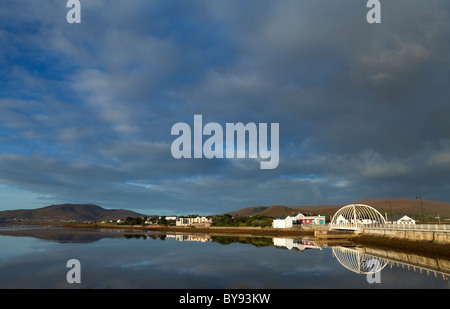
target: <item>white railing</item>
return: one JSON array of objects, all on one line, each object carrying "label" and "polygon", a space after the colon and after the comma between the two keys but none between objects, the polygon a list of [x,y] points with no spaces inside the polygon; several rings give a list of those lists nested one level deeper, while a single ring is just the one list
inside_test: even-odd
[{"label": "white railing", "polygon": [[348,223],[346,224],[331,224],[325,225],[331,229],[350,230],[359,230],[363,228],[383,229],[396,230],[410,230],[427,231],[431,231],[450,232],[450,224],[356,224]]},{"label": "white railing", "polygon": [[356,224],[356,225],[352,223],[339,224],[333,223],[328,224],[328,226],[330,229],[347,230],[357,230],[361,228],[363,226],[360,224]]},{"label": "white railing", "polygon": [[435,231],[450,232],[450,225],[448,224],[365,224],[360,226],[360,228],[370,228],[379,229],[402,230],[410,230],[431,231]]}]

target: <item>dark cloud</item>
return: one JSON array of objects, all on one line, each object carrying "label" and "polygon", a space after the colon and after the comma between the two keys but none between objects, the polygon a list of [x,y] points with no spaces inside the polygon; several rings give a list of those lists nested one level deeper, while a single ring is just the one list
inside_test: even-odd
[{"label": "dark cloud", "polygon": [[[307,205],[350,202],[361,198],[423,195],[424,199],[449,200],[450,128],[448,124],[449,71],[450,67],[449,20],[450,5],[444,1],[395,1],[382,3],[382,24],[370,25],[365,20],[366,4],[347,1],[147,1],[90,1],[82,3],[82,25],[71,25],[64,20],[67,9],[62,1],[17,1],[0,4],[0,139],[0,183],[45,197],[45,201],[98,203],[105,206],[173,212],[219,213],[247,206],[276,204]],[[280,164],[276,170],[260,170],[257,160],[248,159],[176,160],[170,154],[172,124],[182,121],[192,125],[194,114],[202,114],[205,122],[280,123]]]}]

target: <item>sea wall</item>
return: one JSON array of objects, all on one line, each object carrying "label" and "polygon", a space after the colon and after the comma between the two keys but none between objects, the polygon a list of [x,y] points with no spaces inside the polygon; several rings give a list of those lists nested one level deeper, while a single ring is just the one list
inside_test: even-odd
[{"label": "sea wall", "polygon": [[363,228],[360,233],[363,235],[371,235],[384,237],[389,238],[393,238],[409,240],[416,241],[428,241],[438,243],[446,244],[450,243],[450,232],[428,231],[406,230],[395,230],[383,229]]}]

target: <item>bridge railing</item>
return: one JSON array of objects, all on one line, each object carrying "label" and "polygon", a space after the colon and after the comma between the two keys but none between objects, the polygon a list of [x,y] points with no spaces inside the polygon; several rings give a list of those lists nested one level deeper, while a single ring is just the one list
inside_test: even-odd
[{"label": "bridge railing", "polygon": [[343,224],[329,223],[328,226],[328,228],[332,229],[345,230],[357,230],[363,226],[360,224],[347,223]]},{"label": "bridge railing", "polygon": [[359,227],[364,228],[384,229],[401,230],[410,230],[431,231],[435,231],[450,232],[450,225],[448,224],[394,224],[390,223],[392,224],[363,224]]}]

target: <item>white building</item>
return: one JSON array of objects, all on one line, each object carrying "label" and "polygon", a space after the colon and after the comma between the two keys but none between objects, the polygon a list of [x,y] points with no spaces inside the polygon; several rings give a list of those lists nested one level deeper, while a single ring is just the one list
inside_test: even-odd
[{"label": "white building", "polygon": [[343,215],[339,215],[336,220],[336,224],[347,224],[348,222],[348,221]]},{"label": "white building", "polygon": [[[355,224],[355,221],[353,217],[351,220],[346,219],[343,215],[339,215],[336,219],[336,224],[344,224],[342,225],[351,224]],[[356,224],[373,224],[378,223],[378,222],[372,219],[366,218],[361,218],[363,219],[358,219],[356,220]]]},{"label": "white building", "polygon": [[165,218],[163,219],[167,220],[177,220],[178,218],[178,216],[166,216],[164,217],[159,217],[159,219]]},{"label": "white building", "polygon": [[302,214],[298,214],[295,216],[288,216],[278,217],[273,220],[273,228],[290,228],[294,226],[294,225],[303,224],[307,223],[308,224],[320,225],[325,224],[325,216],[306,216]]},{"label": "white building", "polygon": [[394,221],[394,224],[415,224],[415,220],[405,215],[406,216],[404,216],[396,221]]},{"label": "white building", "polygon": [[401,215],[399,216],[390,216],[388,221],[387,222],[387,223],[394,224],[415,224],[416,220],[415,220],[411,218],[406,215],[402,216]]},{"label": "white building", "polygon": [[211,223],[211,220],[206,217],[201,217],[197,216],[199,217],[191,217],[181,218],[177,218],[176,222],[176,226],[185,226],[203,224],[207,224]]},{"label": "white building", "polygon": [[281,217],[278,217],[273,220],[273,228],[291,228],[292,226],[293,218],[289,216],[285,216]]}]

